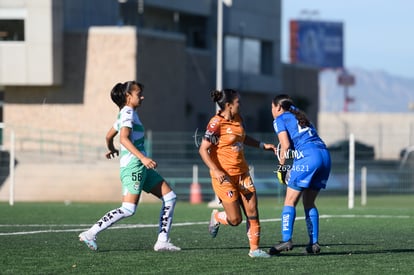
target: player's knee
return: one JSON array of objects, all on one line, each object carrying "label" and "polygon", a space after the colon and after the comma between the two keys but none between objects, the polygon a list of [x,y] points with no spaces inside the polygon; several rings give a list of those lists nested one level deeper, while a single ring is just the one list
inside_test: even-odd
[{"label": "player's knee", "polygon": [[230,226],[237,226],[242,222],[242,218],[240,217],[231,218],[227,217],[227,221]]},{"label": "player's knee", "polygon": [[137,206],[138,205],[136,205],[132,203],[127,203],[123,202],[121,208],[118,209],[123,216],[125,217],[129,217],[135,214]]}]

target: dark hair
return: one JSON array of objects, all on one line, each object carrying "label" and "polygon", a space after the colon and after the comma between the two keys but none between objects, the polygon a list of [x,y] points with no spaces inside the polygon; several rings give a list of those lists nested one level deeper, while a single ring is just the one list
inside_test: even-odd
[{"label": "dark hair", "polygon": [[126,102],[126,94],[131,92],[133,85],[137,85],[140,89],[142,92],[144,88],[145,87],[141,83],[134,81],[126,81],[128,82],[121,83],[117,83],[112,89],[110,93],[111,98],[112,100],[120,109],[125,106]]},{"label": "dark hair", "polygon": [[225,108],[225,104],[228,103],[232,103],[237,96],[238,96],[238,92],[234,90],[230,89],[225,89],[220,91],[218,90],[213,90],[211,93],[211,97],[213,101],[213,102],[217,103],[221,110],[222,110]]},{"label": "dark hair", "polygon": [[280,94],[280,95],[275,96],[272,102],[275,106],[279,105],[281,106],[283,110],[288,111],[295,115],[296,119],[297,119],[300,126],[305,127],[311,126],[311,124],[305,113],[297,108],[294,104],[293,101],[288,95],[284,94]]}]

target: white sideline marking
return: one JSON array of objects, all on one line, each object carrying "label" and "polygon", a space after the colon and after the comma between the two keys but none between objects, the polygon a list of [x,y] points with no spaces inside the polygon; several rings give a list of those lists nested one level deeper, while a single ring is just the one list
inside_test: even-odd
[{"label": "white sideline marking", "polygon": [[[74,232],[80,232],[88,229],[92,224],[30,224],[26,225],[22,224],[0,224],[0,228],[5,227],[17,228],[28,227],[77,227],[70,229],[48,229],[32,231],[26,231],[14,232],[0,233],[0,236],[25,235],[45,233],[51,233]],[[320,215],[319,219],[340,218],[391,218],[406,219],[411,218],[411,216],[405,215],[400,215],[396,216],[392,215]],[[159,224],[121,224],[106,228],[111,230],[118,229],[145,228],[157,228]],[[210,223],[208,222],[185,222],[183,223],[173,223],[174,227],[180,226],[203,225]],[[268,222],[276,222],[282,220],[279,218],[274,219],[266,219],[260,220],[261,223]],[[306,217],[296,217],[296,220],[304,220]]]}]

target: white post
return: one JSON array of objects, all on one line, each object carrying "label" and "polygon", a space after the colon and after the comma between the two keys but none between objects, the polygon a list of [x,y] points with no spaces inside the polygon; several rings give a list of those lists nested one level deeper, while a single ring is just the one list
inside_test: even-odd
[{"label": "white post", "polygon": [[193,183],[197,183],[199,182],[198,179],[198,165],[193,165],[193,175],[192,179],[193,177],[192,181]]},{"label": "white post", "polygon": [[10,182],[10,192],[9,203],[12,207],[14,204],[14,189],[15,181],[14,177],[15,165],[15,135],[13,130],[11,130],[10,143],[10,160],[9,164]]},{"label": "white post", "polygon": [[217,16],[217,44],[216,65],[216,89],[221,91],[222,87],[222,61],[223,41],[222,43],[223,37],[223,0],[218,0],[217,5],[218,5]]},{"label": "white post", "polygon": [[354,136],[351,132],[349,139],[349,172],[348,179],[349,177],[348,192],[348,208],[351,209],[354,207],[354,195],[355,179],[355,175],[354,171],[355,167],[355,143]]},{"label": "white post", "polygon": [[367,169],[364,165],[361,169],[361,205],[364,206],[366,205],[367,201]]},{"label": "white post", "polygon": [[217,44],[216,65],[216,89],[218,90],[222,90],[222,86],[223,58],[223,3],[228,7],[232,6],[232,0],[218,0],[217,3],[218,7],[217,12]]},{"label": "white post", "polygon": [[254,183],[255,181],[255,171],[254,166],[250,165],[249,168],[249,172],[251,177]]}]

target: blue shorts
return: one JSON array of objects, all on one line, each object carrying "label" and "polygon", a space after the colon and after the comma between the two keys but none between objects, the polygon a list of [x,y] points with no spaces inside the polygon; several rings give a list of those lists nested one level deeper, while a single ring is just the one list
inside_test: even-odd
[{"label": "blue shorts", "polygon": [[318,191],[318,190],[326,188],[326,184],[329,177],[330,172],[331,168],[331,160],[329,152],[327,149],[315,148],[306,148],[305,150],[301,151],[302,155],[299,159],[295,159],[290,170],[290,174],[287,178],[287,186],[291,188],[299,191],[310,188]]}]

